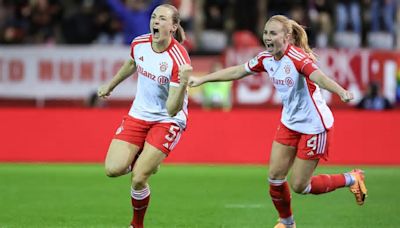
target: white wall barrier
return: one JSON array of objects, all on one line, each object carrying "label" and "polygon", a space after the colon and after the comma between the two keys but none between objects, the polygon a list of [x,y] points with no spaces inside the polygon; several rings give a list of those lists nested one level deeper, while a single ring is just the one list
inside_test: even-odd
[{"label": "white wall barrier", "polygon": [[[126,59],[130,58],[130,48],[125,46],[59,46],[55,47],[35,46],[0,46],[0,98],[15,98],[22,99],[26,98],[39,100],[52,99],[85,99],[98,89],[96,88],[112,77]],[[396,87],[396,74],[399,68],[400,58],[400,53],[393,51],[385,51],[361,49],[355,50],[333,49],[326,49],[317,51],[319,61],[317,63],[326,74],[334,78],[338,83],[354,92],[356,97],[355,102],[359,100],[370,81],[379,81],[383,88],[383,93],[393,102],[395,101]],[[267,77],[250,76],[235,82],[232,92],[234,105],[240,105],[261,106],[279,103],[279,98],[275,93],[272,84]],[[228,49],[225,53],[226,66],[243,63],[255,56],[262,48],[239,50]],[[113,93],[112,99],[133,99],[136,89],[136,77],[131,77],[121,84]],[[195,73],[207,73],[215,58],[193,57],[192,58]],[[324,95],[331,104],[340,104],[339,100],[326,92]],[[194,98],[193,102],[200,101]]]}]

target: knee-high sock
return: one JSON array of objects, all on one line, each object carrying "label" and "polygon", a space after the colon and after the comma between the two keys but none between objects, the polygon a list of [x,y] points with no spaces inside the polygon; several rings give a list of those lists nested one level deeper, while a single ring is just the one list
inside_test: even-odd
[{"label": "knee-high sock", "polygon": [[351,185],[351,180],[347,180],[346,174],[336,174],[332,175],[322,174],[323,175],[318,175],[314,176],[311,178],[311,182],[303,192],[305,194],[309,193],[314,194],[320,194],[327,193],[333,191],[338,188],[343,188],[341,187],[349,186],[350,183]]},{"label": "knee-high sock", "polygon": [[131,200],[134,212],[133,214],[133,218],[131,222],[131,226],[132,225],[136,228],[143,228],[143,223],[146,211],[147,208],[150,200],[150,191],[149,186],[144,187],[146,188],[140,190],[136,190],[132,189],[131,192]]},{"label": "knee-high sock", "polygon": [[291,197],[290,190],[288,184],[286,180],[273,180],[269,179],[270,191],[269,191],[274,205],[279,214],[280,219],[288,218],[292,216],[291,203]]}]

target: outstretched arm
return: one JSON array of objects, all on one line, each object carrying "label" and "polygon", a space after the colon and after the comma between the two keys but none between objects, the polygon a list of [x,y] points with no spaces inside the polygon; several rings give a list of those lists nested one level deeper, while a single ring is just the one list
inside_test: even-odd
[{"label": "outstretched arm", "polygon": [[310,79],[316,83],[322,88],[326,89],[332,93],[336,94],[340,97],[343,102],[348,102],[354,98],[353,94],[350,92],[346,90],[333,80],[328,77],[320,70],[317,70],[310,74]]},{"label": "outstretched arm", "polygon": [[245,68],[245,65],[238,65],[230,67],[217,71],[207,75],[198,77],[191,76],[189,79],[189,83],[188,81],[189,86],[194,87],[198,86],[207,82],[224,81],[230,81],[239,79],[251,74],[251,73],[247,72]]},{"label": "outstretched arm", "polygon": [[104,98],[108,97],[116,86],[117,86],[136,71],[136,65],[133,59],[128,59],[119,70],[115,76],[107,83],[98,88],[98,96],[102,98]]}]

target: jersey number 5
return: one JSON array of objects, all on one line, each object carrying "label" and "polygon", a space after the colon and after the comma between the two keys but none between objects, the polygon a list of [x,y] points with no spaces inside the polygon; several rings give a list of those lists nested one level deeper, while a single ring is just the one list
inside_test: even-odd
[{"label": "jersey number 5", "polygon": [[171,125],[169,130],[169,134],[165,136],[165,139],[169,141],[170,142],[172,142],[174,140],[178,133],[180,129],[178,126],[172,125]]}]

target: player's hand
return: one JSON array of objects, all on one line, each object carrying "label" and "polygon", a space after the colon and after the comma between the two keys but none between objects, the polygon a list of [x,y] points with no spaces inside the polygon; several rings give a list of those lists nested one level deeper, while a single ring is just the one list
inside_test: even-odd
[{"label": "player's hand", "polygon": [[179,71],[178,77],[181,83],[187,84],[189,78],[189,74],[191,74],[193,70],[192,66],[188,65],[189,64],[185,64],[180,66]]},{"label": "player's hand", "polygon": [[203,85],[203,82],[200,77],[190,76],[189,78],[188,85],[191,87],[196,87],[201,85],[202,83]]},{"label": "player's hand", "polygon": [[349,102],[350,100],[354,99],[354,97],[353,93],[346,90],[344,91],[340,94],[341,101],[342,100],[344,102]]},{"label": "player's hand", "polygon": [[97,95],[101,98],[106,98],[111,95],[112,90],[111,90],[109,85],[107,84],[105,84],[103,85],[98,88]]}]

